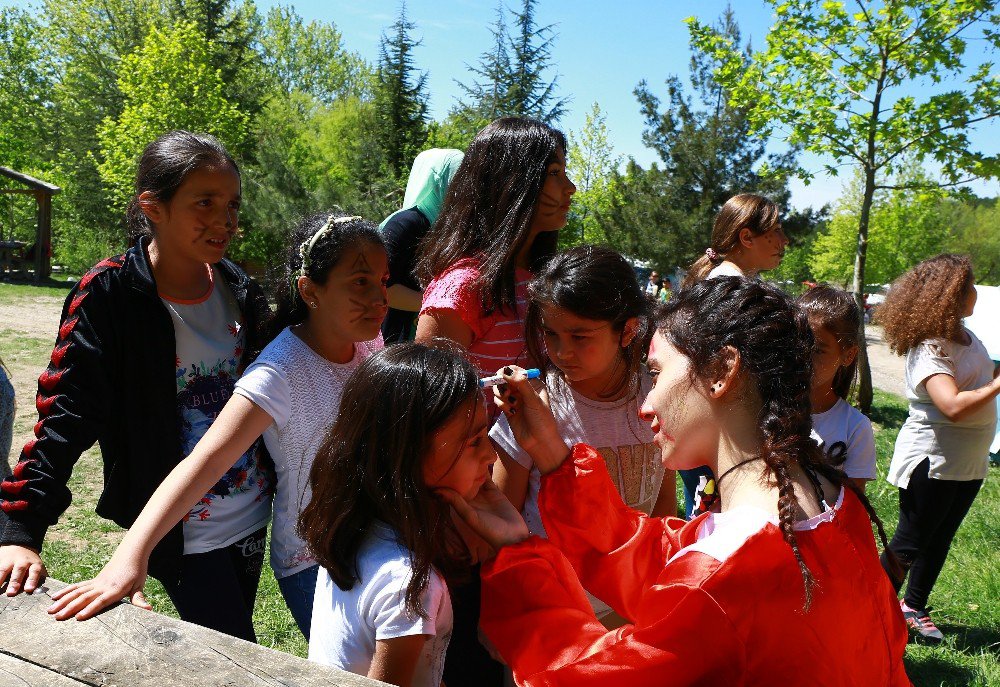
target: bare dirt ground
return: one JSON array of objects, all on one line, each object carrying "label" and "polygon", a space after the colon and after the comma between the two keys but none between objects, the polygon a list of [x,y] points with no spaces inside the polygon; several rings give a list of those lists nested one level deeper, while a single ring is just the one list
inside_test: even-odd
[{"label": "bare dirt ground", "polygon": [[900,396],[904,396],[905,388],[904,376],[905,372],[905,357],[892,354],[882,338],[882,331],[880,327],[869,325],[866,328],[866,335],[867,347],[872,375],[873,386],[878,389],[894,393]]}]

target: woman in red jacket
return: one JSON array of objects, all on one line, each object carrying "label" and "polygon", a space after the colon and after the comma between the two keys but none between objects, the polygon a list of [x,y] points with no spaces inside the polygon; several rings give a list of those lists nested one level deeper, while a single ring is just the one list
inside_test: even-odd
[{"label": "woman in red jacket", "polygon": [[[656,381],[640,412],[653,428],[665,467],[679,470],[707,463],[716,474],[722,513],[707,513],[690,522],[649,517],[623,506],[598,452],[582,443],[570,449],[561,440],[552,416],[518,370],[509,369],[508,386],[496,395],[519,440],[544,475],[539,505],[550,540],[530,536],[513,508],[493,489],[469,503],[449,492],[443,496],[500,553],[483,567],[482,627],[523,685],[745,685],[910,685],[902,664],[907,635],[891,586],[881,568],[871,528],[874,523],[885,546],[884,530],[863,494],[852,489],[841,473],[824,465],[810,434],[809,378],[812,336],[806,319],[783,293],[756,280],[727,277],[701,282],[680,294],[660,311],[648,365]],[[583,591],[584,586],[632,622],[610,633],[595,619]]]}]

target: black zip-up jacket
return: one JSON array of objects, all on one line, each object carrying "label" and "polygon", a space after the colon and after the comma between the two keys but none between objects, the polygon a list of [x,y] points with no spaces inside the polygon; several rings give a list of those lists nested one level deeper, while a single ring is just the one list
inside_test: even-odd
[{"label": "black zip-up jacket", "polygon": [[[172,320],[158,294],[146,250],[147,238],[121,256],[105,259],[87,272],[66,298],[56,343],[48,366],[39,378],[36,402],[39,417],[34,438],[25,445],[11,477],[0,483],[0,544],[16,544],[41,550],[44,535],[70,504],[71,496],[67,483],[78,457],[97,441],[103,457],[104,488],[95,511],[125,528],[131,526],[158,486],[183,457],[176,414],[175,339]],[[233,293],[242,315],[247,344],[239,365],[242,371],[262,348],[261,329],[270,312],[263,290],[232,262],[224,259],[215,267]],[[176,581],[183,548],[182,526],[175,526],[154,550],[149,563],[150,574],[162,580]]]}]

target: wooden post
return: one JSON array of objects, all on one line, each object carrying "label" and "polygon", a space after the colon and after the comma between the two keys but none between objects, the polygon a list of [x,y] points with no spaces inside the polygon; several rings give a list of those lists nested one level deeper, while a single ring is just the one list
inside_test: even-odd
[{"label": "wooden post", "polygon": [[51,244],[51,195],[42,189],[35,194],[37,209],[37,216],[34,267],[34,280],[37,284],[49,277],[51,270],[49,252],[49,248]]},{"label": "wooden post", "polygon": [[32,595],[0,596],[0,685],[28,685],[32,687],[193,687],[197,686],[300,687],[378,687],[386,684],[309,661],[122,603],[87,621],[56,621],[45,612],[51,601],[49,592],[66,585],[49,577],[43,588]]}]

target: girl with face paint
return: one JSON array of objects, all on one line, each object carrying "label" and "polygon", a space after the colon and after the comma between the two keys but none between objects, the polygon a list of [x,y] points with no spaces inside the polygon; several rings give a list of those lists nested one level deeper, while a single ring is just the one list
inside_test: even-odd
[{"label": "girl with face paint", "polygon": [[[292,235],[286,278],[279,288],[279,307],[270,325],[274,338],[246,371],[210,429],[158,488],[104,569],[93,580],[72,584],[56,594],[50,612],[59,620],[75,617],[83,621],[126,596],[135,604],[150,609],[143,595],[150,552],[167,531],[194,509],[207,489],[227,475],[236,459],[261,437],[275,465],[277,477],[271,544],[271,563],[281,591],[302,633],[308,638],[318,564],[296,530],[297,517],[309,499],[308,478],[313,459],[329,427],[336,421],[345,382],[353,371],[375,351],[382,348],[380,327],[387,310],[386,283],[388,276],[386,251],[376,226],[362,219],[337,212],[317,214],[304,220]],[[250,611],[253,607],[254,589],[246,600]],[[216,589],[204,588],[205,596],[217,593]]]}]

